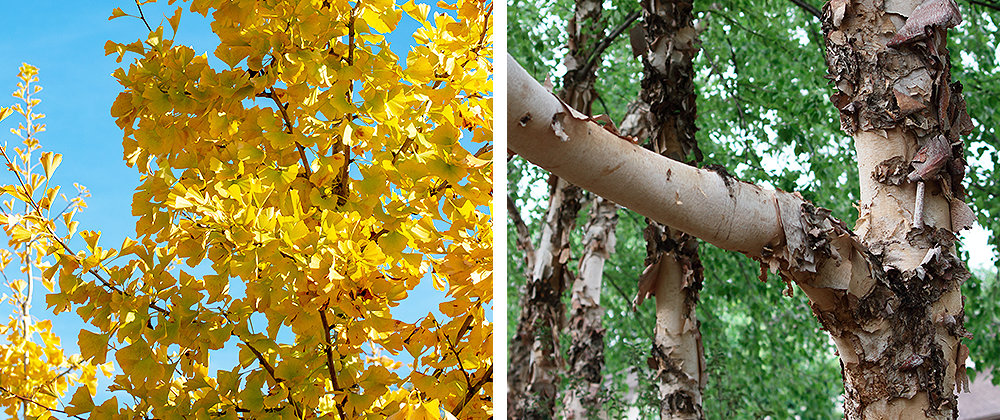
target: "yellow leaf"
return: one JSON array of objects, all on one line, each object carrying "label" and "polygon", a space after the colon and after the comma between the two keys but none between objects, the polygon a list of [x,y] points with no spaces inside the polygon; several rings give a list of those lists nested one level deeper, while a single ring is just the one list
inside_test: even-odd
[{"label": "yellow leaf", "polygon": [[412,0],[411,0],[401,6],[402,8],[407,14],[420,23],[423,23],[427,21],[427,16],[429,12],[429,5],[425,4],[417,4]]},{"label": "yellow leaf", "polygon": [[43,152],[40,161],[43,167],[44,172],[47,179],[51,179],[53,171],[60,165],[62,159],[62,155],[51,152]]},{"label": "yellow leaf", "polygon": [[1,121],[9,116],[13,113],[12,109],[8,107],[0,107],[0,121]]},{"label": "yellow leaf", "polygon": [[175,36],[177,31],[181,14],[181,7],[177,7],[177,8],[174,14],[171,18],[167,18]]},{"label": "yellow leaf", "polygon": [[110,20],[124,16],[129,16],[120,8],[116,8],[112,11],[112,15],[107,19]]},{"label": "yellow leaf", "polygon": [[75,392],[69,405],[65,409],[66,414],[72,416],[91,412],[95,408],[91,395],[87,386],[80,386]]},{"label": "yellow leaf", "polygon": [[407,245],[408,240],[401,232],[394,230],[382,236],[378,240],[378,244],[386,255],[397,255],[401,253]]},{"label": "yellow leaf", "polygon": [[81,354],[84,359],[88,359],[94,356],[94,364],[105,364],[110,334],[97,334],[84,330],[80,330],[78,337],[78,343],[80,348]]}]

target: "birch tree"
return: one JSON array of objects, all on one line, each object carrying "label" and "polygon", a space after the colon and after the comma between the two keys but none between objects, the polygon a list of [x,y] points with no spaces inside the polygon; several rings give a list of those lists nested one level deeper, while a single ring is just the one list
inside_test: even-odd
[{"label": "birch tree", "polygon": [[[950,83],[943,31],[955,18],[936,19],[929,37],[918,35],[889,42],[904,27],[908,16],[921,16],[914,3],[886,10],[882,4],[837,2],[824,8],[824,31],[832,76],[837,79],[840,96],[835,96],[845,130],[853,136],[860,157],[861,211],[857,232],[797,195],[741,183],[725,173],[692,169],[641,151],[631,143],[609,133],[558,102],[537,94],[531,82],[513,66],[510,71],[509,148],[545,168],[554,168],[563,177],[659,221],[727,249],[745,253],[804,290],[818,319],[836,343],[844,368],[847,418],[951,418],[956,412],[954,390],[964,382],[965,347],[960,284],[968,275],[954,251],[954,233],[971,223],[971,215],[949,174],[961,174],[962,143],[955,135],[970,130],[959,86]],[[920,85],[925,92],[903,91],[901,96],[884,89],[907,85],[905,77],[919,77],[914,72],[930,76]],[[881,105],[864,107],[874,90],[855,88],[883,77]],[[855,66],[859,56],[888,67]],[[843,45],[858,46],[863,52],[843,52]],[[897,183],[884,177],[889,172],[904,179]],[[865,68],[869,73],[847,72],[843,69]],[[901,100],[908,107],[905,116],[898,111]],[[902,162],[893,173],[889,160]],[[905,95],[923,107],[907,103]]]}]

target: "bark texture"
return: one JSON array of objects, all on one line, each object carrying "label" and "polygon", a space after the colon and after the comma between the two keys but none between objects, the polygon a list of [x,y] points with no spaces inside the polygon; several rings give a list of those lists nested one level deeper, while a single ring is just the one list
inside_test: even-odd
[{"label": "bark texture", "polygon": [[964,201],[965,147],[960,137],[972,129],[959,82],[951,82],[946,29],[962,21],[953,0],[870,0],[855,2],[840,0],[831,2],[824,8],[823,21],[830,75],[838,91],[830,98],[841,112],[841,127],[855,138],[861,183],[860,215],[856,227],[858,238],[877,264],[871,284],[855,293],[812,302],[814,311],[837,344],[841,357],[845,387],[845,412],[847,419],[957,419],[956,387],[967,386],[964,364],[969,351],[960,338],[971,338],[963,328],[964,312],[960,287],[969,275],[954,248],[955,232],[970,226],[975,219]]},{"label": "bark texture", "polygon": [[558,372],[561,362],[558,345],[558,334],[562,330],[565,319],[565,309],[561,299],[567,285],[573,278],[566,265],[570,257],[569,235],[575,224],[575,218],[580,209],[580,189],[553,175],[551,179],[550,201],[539,245],[534,256],[534,267],[521,300],[522,304],[516,333],[511,342],[509,351],[510,365],[508,372],[508,416],[512,419],[550,419],[554,417],[559,381]]},{"label": "bark texture", "polygon": [[572,286],[570,316],[567,328],[571,339],[567,357],[567,376],[569,385],[565,393],[562,414],[563,419],[594,419],[605,418],[602,409],[603,395],[602,386],[604,363],[604,329],[602,325],[601,289],[605,262],[614,251],[616,242],[615,231],[618,220],[616,204],[595,194],[591,207],[589,221],[584,228],[583,251],[579,266],[579,274]]},{"label": "bark texture", "polygon": [[[659,381],[660,414],[662,419],[703,419],[702,394],[706,379],[704,354],[695,309],[703,279],[703,272],[697,249],[697,238],[650,220],[644,234],[647,244],[646,268],[639,294],[656,293],[656,322],[655,339],[649,362]],[[678,161],[700,162],[702,156],[695,137],[696,102],[693,61],[698,49],[697,33],[693,24],[692,1],[675,1],[642,2],[645,51],[643,56],[644,76],[642,83],[641,99],[648,104],[653,125],[648,131],[654,134],[647,146],[654,152]]]},{"label": "bark texture", "polygon": [[[969,351],[957,338],[969,335],[962,326],[962,299],[957,288],[968,275],[954,254],[952,205],[943,195],[933,196],[934,182],[927,182],[930,195],[925,204],[926,226],[911,230],[910,214],[916,193],[912,182],[898,186],[870,182],[862,188],[875,187],[864,194],[858,235],[824,209],[814,207],[797,194],[768,190],[736,180],[721,171],[697,169],[645,150],[607,130],[558,101],[533,80],[511,58],[508,70],[508,147],[530,161],[641,214],[729,250],[742,252],[762,262],[762,270],[778,271],[787,283],[796,282],[810,299],[813,312],[836,343],[843,365],[846,393],[845,413],[849,419],[956,418],[955,385],[965,383],[963,363]],[[890,140],[906,137],[898,127],[885,133],[860,131],[855,134],[861,156],[873,155],[875,163],[886,161],[876,150],[899,150],[898,143]],[[878,174],[864,159],[858,165],[865,174]],[[876,223],[889,224],[890,229],[872,229]]]},{"label": "bark texture", "polygon": [[[570,318],[565,328],[570,340],[565,374],[567,379],[563,399],[561,417],[568,419],[600,418],[602,397],[601,387],[604,362],[604,331],[601,318],[600,295],[604,262],[614,247],[614,229],[617,221],[615,204],[599,198],[594,203],[585,231],[584,249],[578,270],[580,275],[572,282]],[[563,61],[567,69],[559,96],[565,103],[592,116],[591,108],[598,95],[594,87],[600,55],[596,48],[604,33],[601,0],[575,0],[574,17],[568,23],[568,53]]]}]

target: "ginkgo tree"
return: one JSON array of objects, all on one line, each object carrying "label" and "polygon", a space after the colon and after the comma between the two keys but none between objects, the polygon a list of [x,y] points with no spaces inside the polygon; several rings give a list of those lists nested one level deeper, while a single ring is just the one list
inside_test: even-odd
[{"label": "ginkgo tree", "polygon": [[[40,260],[48,247],[72,234],[74,215],[85,206],[86,189],[78,185],[78,193],[63,206],[59,205],[60,187],[49,187],[48,181],[62,157],[51,152],[42,153],[37,164],[32,159],[33,152],[41,148],[36,134],[45,131],[45,124],[39,122],[45,115],[33,111],[41,100],[32,96],[42,90],[38,82],[38,69],[23,63],[18,72],[18,87],[12,95],[21,101],[11,107],[0,108],[0,121],[17,113],[24,119],[11,132],[21,139],[21,146],[9,151],[6,145],[0,146],[9,172],[20,181],[18,185],[3,186],[3,192],[12,196],[15,200],[5,200],[0,207],[0,221],[11,246],[0,250],[0,272],[12,294],[3,293],[0,303],[10,304],[15,311],[5,325],[0,325],[0,333],[6,340],[0,344],[0,405],[8,416],[15,417],[19,410],[23,417],[44,415],[72,386],[83,385],[92,388],[96,385],[96,372],[99,367],[106,373],[111,365],[94,365],[83,360],[80,354],[67,355],[61,346],[61,338],[53,333],[51,320],[37,318],[30,310],[36,279],[49,291],[54,290],[54,278],[38,276],[38,269],[46,265]],[[52,222],[55,218],[63,219],[67,232],[57,238]],[[14,266],[24,277],[15,278],[8,276],[6,268]],[[32,172],[40,163],[43,170],[41,174]],[[35,202],[37,206],[25,206],[26,202]]]},{"label": "ginkgo tree", "polygon": [[[94,401],[92,384],[78,388],[64,412],[82,418],[188,418],[484,418],[492,416],[492,324],[487,316],[492,304],[492,1],[439,2],[433,15],[429,5],[386,1],[297,1],[231,2],[194,0],[187,10],[209,17],[220,42],[213,54],[226,64],[213,67],[206,56],[174,41],[184,11],[180,6],[168,19],[170,38],[163,26],[151,27],[145,39],[129,43],[107,42],[106,53],[134,61],[113,74],[123,87],[110,112],[123,132],[124,160],[139,172],[141,182],[133,195],[132,214],[138,217],[135,234],[116,249],[99,245],[99,231],[79,231],[85,249],[74,249],[51,233],[54,223],[18,224],[28,237],[52,238],[45,248],[51,262],[41,274],[59,285],[46,299],[53,312],[74,311],[90,325],[77,336],[83,363],[98,365],[114,360],[118,368],[108,389],[129,395],[136,402]],[[396,319],[392,310],[423,280],[447,295],[415,323]],[[405,13],[422,25],[413,35],[413,45],[402,64],[385,39]],[[28,193],[33,186],[20,181],[4,190],[38,214],[45,206]],[[229,343],[239,346],[239,359],[226,366],[209,365],[209,354]],[[246,296],[228,293],[233,282],[240,282]],[[117,8],[110,18],[129,16]]]}]

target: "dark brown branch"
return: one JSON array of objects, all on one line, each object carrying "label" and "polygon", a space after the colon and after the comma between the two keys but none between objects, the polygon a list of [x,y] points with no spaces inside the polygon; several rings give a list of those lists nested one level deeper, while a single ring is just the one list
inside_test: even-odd
[{"label": "dark brown branch", "polygon": [[[293,134],[293,130],[291,122],[287,112],[287,106],[281,103],[272,87],[271,91],[266,91],[256,96],[270,97],[275,102],[279,109],[285,125],[287,134]],[[295,143],[306,174],[307,178],[311,177],[311,168],[307,157],[305,153],[305,149],[301,144],[296,141]]]},{"label": "dark brown branch", "polygon": [[[281,383],[285,380],[277,377],[276,376],[274,367],[270,365],[262,354],[245,340],[241,338],[240,339],[251,351],[276,383]],[[292,399],[291,391],[290,388],[286,398],[295,411],[297,418],[302,419],[303,415],[301,407]]]},{"label": "dark brown branch", "polygon": [[139,12],[139,17],[143,22],[147,28],[149,32],[153,32],[149,24],[145,18],[138,0],[135,0],[135,3]]},{"label": "dark brown branch", "polygon": [[[0,386],[0,392],[11,395],[12,397],[27,403],[31,403],[51,412],[55,412],[64,414],[69,415],[69,414],[62,410],[57,409],[48,407],[30,398],[19,395],[13,392],[2,386]],[[77,415],[70,415],[73,417],[82,420],[86,419]]]},{"label": "dark brown branch", "polygon": [[493,365],[491,364],[482,378],[479,379],[467,392],[462,403],[451,413],[457,418],[467,405],[475,396],[481,390],[482,386],[489,382],[492,382],[493,370]]},{"label": "dark brown branch", "polygon": [[584,75],[588,74],[603,53],[613,42],[620,35],[640,16],[640,11],[636,10],[627,16],[624,21],[617,27],[595,47],[594,51],[589,56],[585,65],[578,74]]},{"label": "dark brown branch", "polygon": [[991,10],[1000,11],[1000,6],[979,1],[973,0],[967,0],[972,4],[977,5],[991,9]]},{"label": "dark brown branch", "polygon": [[818,19],[821,19],[822,13],[819,9],[803,0],[789,0],[794,4],[798,6],[808,13],[812,15]]},{"label": "dark brown branch", "polygon": [[513,199],[507,194],[507,211],[511,218],[515,227],[517,233],[516,242],[517,247],[525,252],[526,257],[530,266],[535,251],[533,245],[530,240],[529,229],[519,213],[519,211]]},{"label": "dark brown branch", "polygon": [[357,7],[360,6],[361,1],[357,1],[351,12],[350,19],[348,27],[349,31],[348,61],[348,65],[353,65],[353,56],[355,33],[355,15]]},{"label": "dark brown branch", "polygon": [[[330,328],[331,328],[326,315],[326,306],[320,310],[320,316],[324,331],[325,345],[325,352],[327,361],[327,365],[333,388],[335,392],[342,391],[338,383],[336,372],[334,367],[334,363],[332,349],[332,341],[330,333]],[[347,419],[346,415],[341,405],[334,395],[334,403],[341,419]]]}]

